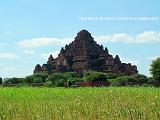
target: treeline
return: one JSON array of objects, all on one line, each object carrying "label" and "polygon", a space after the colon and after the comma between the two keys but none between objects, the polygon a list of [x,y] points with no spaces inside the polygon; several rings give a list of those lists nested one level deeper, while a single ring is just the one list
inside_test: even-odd
[{"label": "treeline", "polygon": [[94,83],[97,82],[104,82],[111,86],[155,86],[159,87],[160,85],[160,58],[155,59],[157,60],[152,61],[152,63],[150,67],[150,71],[153,77],[148,77],[144,75],[140,74],[137,74],[129,76],[119,75],[111,73],[94,72],[88,72],[83,75],[83,77],[81,77],[76,73],[73,72],[59,73],[48,74],[44,73],[39,73],[28,76],[27,76],[24,78],[4,78],[3,81],[1,77],[0,80],[0,84],[3,86],[22,85],[36,85],[52,87],[65,87],[63,86],[69,87],[75,85],[78,81],[79,83],[86,82]]},{"label": "treeline", "polygon": [[141,74],[137,74],[129,76],[118,75],[110,73],[94,72],[89,72],[85,73],[83,77],[80,77],[77,73],[71,72],[67,72],[65,73],[56,73],[50,74],[42,73],[38,73],[28,76],[27,76],[24,78],[15,78],[17,77],[9,78],[4,78],[2,84],[2,79],[0,79],[1,80],[0,83],[4,86],[20,85],[21,86],[27,85],[38,86],[57,87],[69,87],[75,85],[75,83],[80,82],[98,82],[102,81],[108,83],[108,85],[113,86],[160,86],[160,81],[156,80],[155,81],[152,77],[148,77],[146,76]]}]

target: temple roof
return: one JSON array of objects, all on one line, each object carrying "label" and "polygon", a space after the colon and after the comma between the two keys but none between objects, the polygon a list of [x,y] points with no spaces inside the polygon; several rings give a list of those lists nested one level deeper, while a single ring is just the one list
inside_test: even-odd
[{"label": "temple roof", "polygon": [[88,37],[86,36],[90,37],[92,35],[86,30],[84,29],[80,31],[77,33],[77,36],[85,36]]}]

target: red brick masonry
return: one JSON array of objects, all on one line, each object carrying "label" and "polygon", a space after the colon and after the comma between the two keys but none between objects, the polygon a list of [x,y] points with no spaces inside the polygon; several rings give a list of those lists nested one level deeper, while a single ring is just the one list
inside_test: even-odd
[{"label": "red brick masonry", "polygon": [[109,83],[107,82],[100,81],[98,82],[77,82],[73,85],[79,87],[90,87],[88,86],[94,87],[107,86],[109,86]]}]

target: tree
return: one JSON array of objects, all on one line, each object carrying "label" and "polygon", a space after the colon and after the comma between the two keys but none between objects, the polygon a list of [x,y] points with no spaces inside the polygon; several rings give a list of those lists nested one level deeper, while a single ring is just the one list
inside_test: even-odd
[{"label": "tree", "polygon": [[33,83],[42,83],[43,81],[44,80],[40,77],[36,77],[33,79]]},{"label": "tree", "polygon": [[153,76],[153,77],[156,81],[160,81],[160,57],[159,57],[155,60],[153,60],[151,66],[150,71]]},{"label": "tree", "polygon": [[0,84],[2,84],[2,78],[0,76]]},{"label": "tree", "polygon": [[135,74],[130,77],[134,78],[136,81],[134,82],[138,85],[140,85],[147,84],[149,80],[149,78],[146,78],[148,77],[142,74]]},{"label": "tree", "polygon": [[114,79],[111,79],[110,81],[112,86],[132,86],[137,84],[137,80],[134,78],[130,76],[121,76]]},{"label": "tree", "polygon": [[12,84],[23,83],[24,81],[24,79],[22,78],[18,78],[15,77],[11,78],[5,78],[4,80],[4,84]]},{"label": "tree", "polygon": [[83,79],[86,81],[94,82],[103,81],[109,82],[107,80],[107,79],[106,75],[104,73],[100,72],[88,72],[84,75]]}]

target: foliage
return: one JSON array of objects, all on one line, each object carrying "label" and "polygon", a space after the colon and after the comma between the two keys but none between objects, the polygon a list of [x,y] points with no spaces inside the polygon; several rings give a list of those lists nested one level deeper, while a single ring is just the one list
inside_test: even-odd
[{"label": "foliage", "polygon": [[87,72],[84,76],[84,78],[83,76],[84,81],[89,81],[93,82],[102,81],[106,81],[107,83],[107,78],[105,74],[101,72]]},{"label": "foliage", "polygon": [[33,75],[29,75],[31,76],[26,76],[25,78],[25,82],[28,83],[33,83],[34,77]]},{"label": "foliage", "polygon": [[52,87],[53,86],[51,81],[46,81],[44,85],[46,87]]},{"label": "foliage", "polygon": [[136,74],[131,76],[132,77],[136,80],[135,83],[136,84],[140,85],[147,84],[149,80],[147,77],[147,76],[140,74]]},{"label": "foliage", "polygon": [[75,83],[76,82],[83,82],[85,80],[81,78],[69,78],[67,81],[67,86],[69,87]]},{"label": "foliage", "polygon": [[4,84],[12,84],[23,83],[24,82],[24,78],[18,78],[15,77],[11,78],[4,78]]},{"label": "foliage", "polygon": [[2,84],[2,78],[0,76],[0,84]]},{"label": "foliage", "polygon": [[42,83],[43,81],[44,80],[40,77],[36,77],[33,79],[33,83]]},{"label": "foliage", "polygon": [[68,79],[78,78],[78,77],[77,73],[71,72],[67,72],[65,73],[56,73],[49,75],[49,76],[46,81],[51,81],[53,86],[57,86],[61,87],[65,85],[66,82],[67,84]]},{"label": "foliage", "polygon": [[59,79],[55,82],[55,86],[58,87],[64,87],[64,85],[66,81],[63,79]]},{"label": "foliage", "polygon": [[160,81],[160,57],[155,60],[153,60],[151,66],[150,71],[153,76],[154,79],[158,81]]},{"label": "foliage", "polygon": [[112,86],[122,86],[133,85],[134,82],[132,81],[136,81],[129,76],[122,76],[120,77],[119,77],[110,81]]},{"label": "foliage", "polygon": [[147,84],[148,83],[148,79],[145,75],[139,74],[134,74],[136,75],[128,76],[122,76],[118,77],[115,79],[110,80],[112,86],[127,86],[140,85]]},{"label": "foliage", "polygon": [[149,77],[148,80],[149,78],[148,83],[148,85],[153,86],[160,87],[160,81],[155,80],[153,77]]},{"label": "foliage", "polygon": [[68,79],[69,78],[78,78],[79,77],[77,73],[73,72],[66,72],[61,74],[63,75],[63,76]]},{"label": "foliage", "polygon": [[106,73],[105,76],[106,74],[107,79],[114,79],[118,77],[119,76],[114,73]]},{"label": "foliage", "polygon": [[34,77],[37,78],[35,77],[41,78],[42,82],[46,82],[44,81],[48,78],[48,74],[46,73],[37,73],[33,74]]},{"label": "foliage", "polygon": [[48,78],[48,74],[44,73],[35,73],[35,74],[28,76],[26,76],[25,81],[25,82],[30,84],[31,83],[44,83],[47,78]]}]

